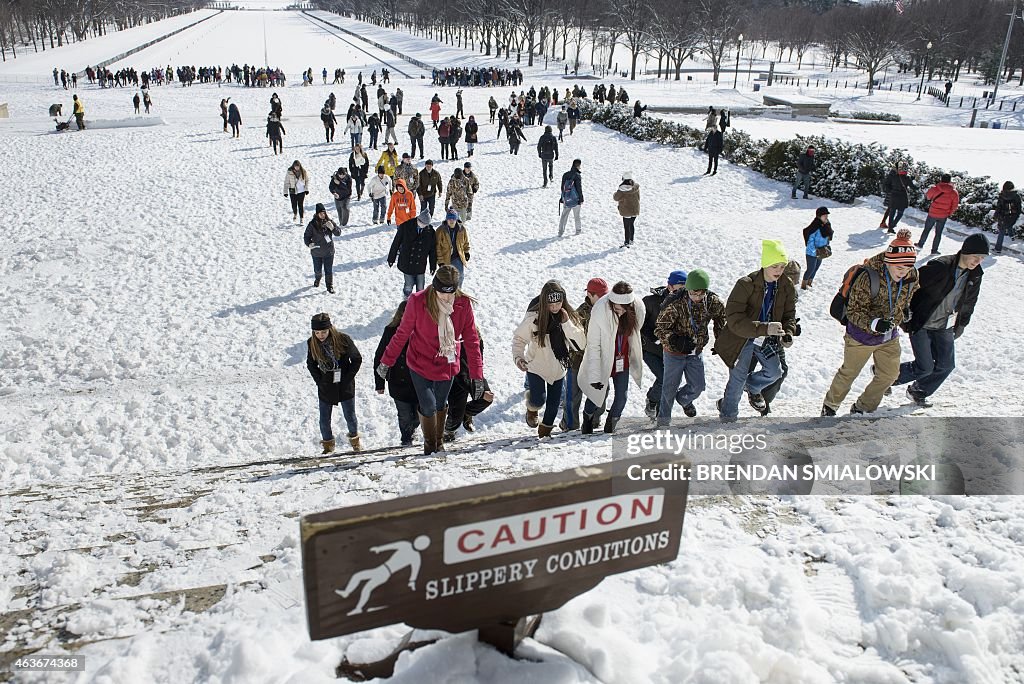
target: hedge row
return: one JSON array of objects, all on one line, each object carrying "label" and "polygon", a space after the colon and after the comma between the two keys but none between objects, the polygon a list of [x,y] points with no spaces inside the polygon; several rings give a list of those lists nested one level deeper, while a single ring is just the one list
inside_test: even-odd
[{"label": "hedge row", "polygon": [[[952,218],[965,225],[995,231],[992,215],[1000,187],[988,177],[975,177],[963,172],[945,171],[914,160],[904,150],[887,148],[878,144],[853,144],[819,136],[800,136],[784,141],[754,140],[749,134],[733,129],[725,138],[723,156],[733,163],[748,167],[772,179],[790,183],[794,177],[797,157],[810,145],[816,148],[816,168],[811,180],[811,194],[844,203],[852,203],[856,198],[882,194],[882,182],[890,170],[901,160],[922,190],[911,201],[913,206],[925,211],[923,190],[938,182],[943,173],[950,173],[961,199],[959,208]],[[599,105],[588,99],[580,98],[581,116],[637,140],[682,147],[700,148],[706,135],[703,130],[653,117],[634,118],[631,107],[619,104]],[[1024,237],[1024,226],[1015,229],[1016,237]]]}]

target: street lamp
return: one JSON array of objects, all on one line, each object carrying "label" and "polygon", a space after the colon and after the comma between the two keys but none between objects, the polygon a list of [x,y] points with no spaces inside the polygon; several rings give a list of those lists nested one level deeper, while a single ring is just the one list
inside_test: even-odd
[{"label": "street lamp", "polygon": [[736,65],[734,75],[734,89],[738,88],[737,87],[738,77],[739,61],[740,57],[741,46],[743,39],[743,34],[739,34],[737,42]]},{"label": "street lamp", "polygon": [[927,67],[928,57],[928,52],[934,46],[930,40],[926,46],[926,51],[923,66],[922,65],[921,79],[919,87],[919,92],[917,97],[915,101],[921,100],[923,89],[923,84]]}]

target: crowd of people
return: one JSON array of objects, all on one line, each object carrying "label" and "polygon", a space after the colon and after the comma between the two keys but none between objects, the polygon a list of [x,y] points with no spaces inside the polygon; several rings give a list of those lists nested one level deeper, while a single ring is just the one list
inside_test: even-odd
[{"label": "crowd of people", "polygon": [[448,67],[440,69],[432,69],[432,86],[487,87],[522,86],[523,76],[521,69],[485,68]]}]

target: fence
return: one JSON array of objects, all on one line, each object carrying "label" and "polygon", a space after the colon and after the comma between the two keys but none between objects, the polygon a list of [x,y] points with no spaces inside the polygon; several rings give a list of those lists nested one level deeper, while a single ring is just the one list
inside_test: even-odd
[{"label": "fence", "polygon": [[[998,111],[1015,111],[1019,102],[1015,99],[1001,99],[997,102],[985,96],[979,97],[971,96],[947,97],[944,90],[931,86],[926,86],[926,93],[945,103],[946,107],[952,106],[971,109],[977,108],[980,101],[986,110],[998,105]],[[788,76],[774,76],[772,85],[791,85],[797,87],[812,88],[867,88],[867,83],[861,83],[858,79],[851,85],[848,79],[828,79]],[[879,84],[874,87],[875,91],[891,91],[914,93],[920,91],[920,85],[912,83],[897,84],[891,83],[885,84]]]},{"label": "fence", "polygon": [[[211,15],[150,41],[115,56],[111,58],[97,63],[94,67],[99,68],[104,68],[111,64],[115,63],[162,41],[181,33],[223,13],[223,9]],[[85,70],[78,72],[79,79],[86,76]]]}]

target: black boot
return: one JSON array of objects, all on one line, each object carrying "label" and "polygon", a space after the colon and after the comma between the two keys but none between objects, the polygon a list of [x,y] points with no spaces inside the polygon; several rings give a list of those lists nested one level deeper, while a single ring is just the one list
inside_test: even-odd
[{"label": "black boot", "polygon": [[333,288],[333,279],[329,277],[326,280],[326,289],[328,293],[332,293],[333,294],[335,292]]},{"label": "black boot", "polygon": [[321,282],[321,275],[316,275],[315,278],[313,286],[316,287],[314,288],[319,287],[319,286]]},{"label": "black boot", "polygon": [[619,417],[610,416],[605,420],[604,431],[606,433],[614,433],[617,424],[619,420]]},{"label": "black boot", "polygon": [[584,412],[582,421],[581,430],[581,434],[592,434],[594,430],[594,414],[588,414]]}]

